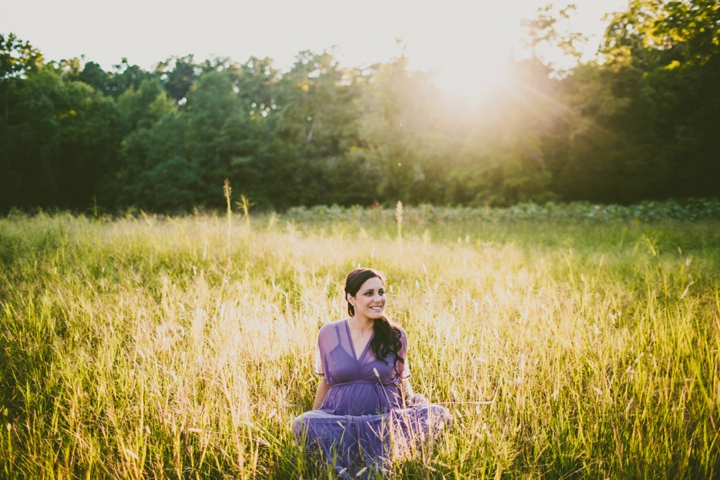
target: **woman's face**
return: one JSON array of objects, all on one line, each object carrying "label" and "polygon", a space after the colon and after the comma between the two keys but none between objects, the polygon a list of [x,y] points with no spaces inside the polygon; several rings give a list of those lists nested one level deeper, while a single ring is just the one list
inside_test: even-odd
[{"label": "woman's face", "polygon": [[355,316],[359,316],[372,319],[380,318],[383,313],[386,300],[384,287],[382,281],[377,277],[373,277],[364,282],[354,297],[348,294],[348,299],[355,309]]}]

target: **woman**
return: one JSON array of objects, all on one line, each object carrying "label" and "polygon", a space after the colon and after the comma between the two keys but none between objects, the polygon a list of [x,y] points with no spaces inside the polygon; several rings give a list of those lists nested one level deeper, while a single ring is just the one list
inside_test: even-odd
[{"label": "woman", "polygon": [[423,395],[414,393],[410,384],[410,370],[407,358],[407,339],[403,329],[388,320],[384,314],[386,285],[382,273],[373,269],[359,268],[347,275],[345,293],[349,318],[324,325],[319,332],[315,368],[315,373],[321,376],[313,408],[296,419],[294,426],[295,437],[311,451],[320,451],[334,466],[340,476],[348,478],[364,474],[368,477],[374,469],[384,470],[396,455],[406,453],[418,441],[434,434],[450,419],[445,407],[429,404]]}]

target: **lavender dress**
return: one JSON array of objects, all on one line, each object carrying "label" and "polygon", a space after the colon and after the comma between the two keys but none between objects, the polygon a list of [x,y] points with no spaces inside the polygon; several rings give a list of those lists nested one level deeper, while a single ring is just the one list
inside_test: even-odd
[{"label": "lavender dress", "polygon": [[[315,369],[316,374],[323,375],[330,388],[320,408],[304,413],[295,420],[293,428],[297,440],[311,452],[320,452],[328,461],[332,461],[338,474],[344,478],[355,478],[363,468],[368,467],[363,473],[366,478],[376,470],[384,470],[395,456],[407,454],[417,442],[435,434],[449,419],[449,414],[443,406],[429,405],[404,408],[400,387],[401,380],[410,377],[408,363],[396,362],[392,353],[383,361],[375,358],[368,344],[362,352],[355,352],[347,319],[325,324],[319,332]],[[401,330],[402,349],[397,353],[406,360],[407,342],[405,331]]]}]

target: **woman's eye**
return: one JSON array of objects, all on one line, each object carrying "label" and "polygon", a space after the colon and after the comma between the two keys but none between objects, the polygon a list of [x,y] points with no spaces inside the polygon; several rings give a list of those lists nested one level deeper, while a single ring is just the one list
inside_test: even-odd
[{"label": "woman's eye", "polygon": [[384,296],[385,295],[385,291],[382,289],[380,290],[378,291],[380,292],[378,292],[380,296]]}]

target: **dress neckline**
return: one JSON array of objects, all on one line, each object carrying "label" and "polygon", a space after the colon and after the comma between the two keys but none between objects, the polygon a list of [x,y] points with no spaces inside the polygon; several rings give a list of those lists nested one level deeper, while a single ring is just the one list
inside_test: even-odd
[{"label": "dress neckline", "polygon": [[374,330],[362,351],[361,355],[357,356],[354,344],[349,326],[349,319],[346,319],[345,322],[346,330],[354,358],[358,364],[365,355],[375,334]]}]

